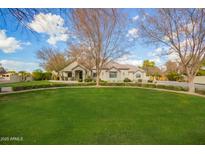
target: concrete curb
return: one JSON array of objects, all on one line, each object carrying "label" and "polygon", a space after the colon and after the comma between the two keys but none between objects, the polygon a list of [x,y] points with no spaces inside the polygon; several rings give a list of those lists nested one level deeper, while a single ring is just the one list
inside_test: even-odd
[{"label": "concrete curb", "polygon": [[99,87],[93,86],[67,86],[63,87],[55,87],[45,88],[31,89],[27,90],[17,91],[8,92],[0,93],[0,95],[6,95],[10,94],[23,93],[36,91],[49,90],[61,89],[78,88],[131,88],[146,89],[160,91],[169,92],[173,93],[184,94],[188,95],[197,96],[205,98],[205,95],[197,94],[198,93],[193,93],[182,91],[177,91],[165,89],[153,88],[142,87],[134,86],[97,86]]}]

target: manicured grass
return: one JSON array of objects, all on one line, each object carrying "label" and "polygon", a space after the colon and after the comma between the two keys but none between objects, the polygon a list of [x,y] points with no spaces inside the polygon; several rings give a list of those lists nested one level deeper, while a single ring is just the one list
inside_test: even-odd
[{"label": "manicured grass", "polygon": [[43,85],[51,83],[52,82],[50,82],[47,80],[44,80],[40,81],[34,81],[22,82],[8,83],[0,83],[0,87],[10,87],[25,86],[40,85]]},{"label": "manicured grass", "polygon": [[126,88],[70,88],[64,89],[29,92],[18,94],[0,95],[0,137],[23,137],[23,141],[0,141],[0,144],[205,144],[205,98],[181,94],[142,89]]}]

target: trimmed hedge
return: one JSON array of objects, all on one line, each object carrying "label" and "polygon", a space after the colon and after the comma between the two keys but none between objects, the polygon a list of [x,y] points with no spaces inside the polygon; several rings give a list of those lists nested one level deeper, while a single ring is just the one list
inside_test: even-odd
[{"label": "trimmed hedge", "polygon": [[156,88],[163,89],[173,90],[178,91],[188,91],[188,88],[183,87],[179,86],[165,85],[157,85]]},{"label": "trimmed hedge", "polygon": [[154,88],[165,89],[179,91],[188,91],[188,88],[186,88],[179,86],[163,85],[157,85],[152,83],[148,83],[146,84],[137,82],[135,83],[100,83],[101,86],[135,86],[139,87]]},{"label": "trimmed hedge", "polygon": [[[150,83],[145,84],[136,82],[136,83],[131,82],[119,83],[114,83],[100,82],[100,85],[103,86],[123,86],[135,86],[139,87],[154,88],[165,89],[179,91],[188,91],[188,88],[180,87],[180,86],[162,85],[158,85]],[[61,87],[78,86],[94,86],[97,84],[93,82],[85,82],[83,83],[72,83],[68,84],[56,83],[44,84],[40,85],[36,85],[20,86],[13,87],[13,91],[17,91],[33,89],[43,88],[56,87]],[[205,90],[200,90],[196,89],[196,93],[202,94],[205,95]],[[1,93],[1,89],[0,87],[0,91]]]},{"label": "trimmed hedge", "polygon": [[84,79],[84,82],[92,82],[94,80],[90,77],[88,77]]},{"label": "trimmed hedge", "polygon": [[205,90],[201,90],[197,89],[196,90],[195,92],[199,94],[205,95]]},{"label": "trimmed hedge", "polygon": [[25,90],[34,89],[43,88],[56,87],[60,87],[75,86],[91,86],[96,84],[94,83],[79,83],[65,84],[60,84],[52,83],[50,84],[36,85],[23,86],[19,86],[13,87],[13,91],[18,91]]},{"label": "trimmed hedge", "polygon": [[122,81],[126,82],[130,82],[132,81],[128,78],[126,78]]}]

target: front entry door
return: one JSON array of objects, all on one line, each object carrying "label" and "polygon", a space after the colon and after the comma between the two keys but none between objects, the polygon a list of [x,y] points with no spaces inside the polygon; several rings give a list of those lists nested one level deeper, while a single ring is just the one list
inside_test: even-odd
[{"label": "front entry door", "polygon": [[83,80],[83,72],[81,71],[79,71],[79,79]]},{"label": "front entry door", "polygon": [[81,79],[79,80],[83,80],[83,71],[80,70],[76,70],[75,73],[75,79],[77,80]]}]

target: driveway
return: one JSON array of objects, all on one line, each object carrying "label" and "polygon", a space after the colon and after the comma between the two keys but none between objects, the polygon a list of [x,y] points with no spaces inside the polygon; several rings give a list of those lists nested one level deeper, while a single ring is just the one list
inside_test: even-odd
[{"label": "driveway", "polygon": [[[179,86],[183,87],[188,88],[188,83],[187,82],[183,82],[171,81],[157,81],[157,84],[160,85],[166,85]],[[195,84],[195,88],[201,90],[205,90],[205,84]]]}]

